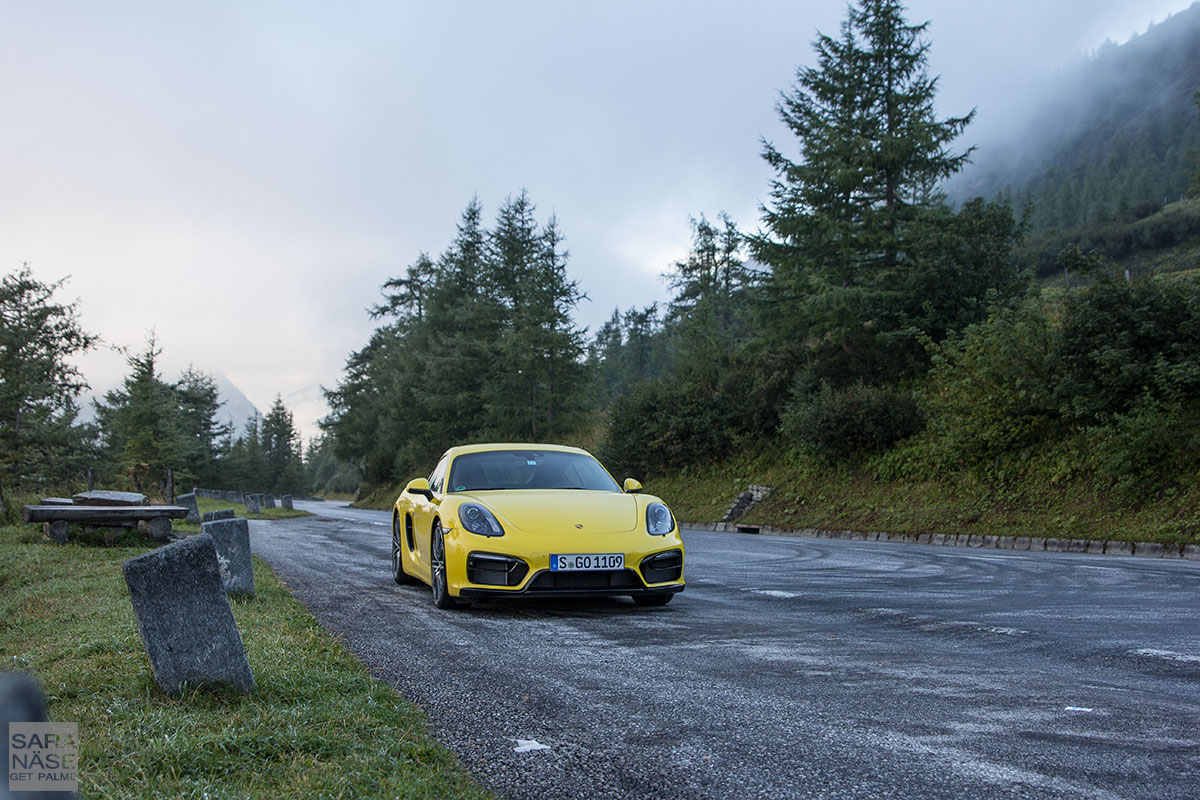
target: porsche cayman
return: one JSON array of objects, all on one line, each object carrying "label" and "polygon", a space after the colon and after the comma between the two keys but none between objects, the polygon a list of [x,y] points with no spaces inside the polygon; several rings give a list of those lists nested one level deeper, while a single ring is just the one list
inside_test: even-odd
[{"label": "porsche cayman", "polygon": [[629,478],[620,487],[598,460],[582,449],[544,444],[479,444],[452,448],[443,455],[429,477],[411,480],[394,504],[392,519],[392,574],[397,584],[420,580],[431,587],[433,603],[442,609],[457,608],[477,598],[629,595],[640,606],[664,605],[683,589],[684,547],[674,516],[661,499],[641,493],[641,484]]}]

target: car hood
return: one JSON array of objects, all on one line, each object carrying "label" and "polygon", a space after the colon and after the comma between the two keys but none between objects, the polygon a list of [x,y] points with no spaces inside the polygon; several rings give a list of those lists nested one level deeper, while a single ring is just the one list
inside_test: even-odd
[{"label": "car hood", "polygon": [[638,525],[637,502],[633,495],[617,492],[561,489],[547,490],[498,490],[466,493],[474,500],[487,507],[498,517],[501,524],[534,533],[558,533],[577,530],[587,533],[625,532],[635,529]]}]

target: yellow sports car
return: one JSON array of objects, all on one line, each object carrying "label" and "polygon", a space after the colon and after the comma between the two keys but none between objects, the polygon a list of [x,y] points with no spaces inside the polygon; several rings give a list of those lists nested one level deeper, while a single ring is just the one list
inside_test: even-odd
[{"label": "yellow sports car", "polygon": [[541,444],[481,444],[451,448],[443,455],[428,479],[412,479],[394,504],[392,527],[392,572],[397,584],[417,579],[431,585],[434,605],[443,609],[457,608],[473,598],[628,595],[640,606],[664,605],[683,588],[684,545],[672,513],[659,498],[642,494],[639,482],[627,478],[622,489],[594,456],[578,448]]}]

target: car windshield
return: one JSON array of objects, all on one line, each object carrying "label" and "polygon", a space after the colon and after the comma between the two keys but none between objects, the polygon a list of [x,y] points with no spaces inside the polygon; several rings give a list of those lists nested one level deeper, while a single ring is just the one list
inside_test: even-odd
[{"label": "car windshield", "polygon": [[602,491],[619,491],[617,484],[594,458],[582,453],[554,451],[518,450],[499,450],[463,454],[457,457],[452,464],[449,489],[455,492],[482,490],[521,489],[578,489]]}]

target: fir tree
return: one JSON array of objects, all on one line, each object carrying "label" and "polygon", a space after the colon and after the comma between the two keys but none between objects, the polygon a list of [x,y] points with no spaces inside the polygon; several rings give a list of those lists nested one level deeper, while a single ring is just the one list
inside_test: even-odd
[{"label": "fir tree", "polygon": [[189,448],[182,424],[177,392],[174,387],[163,381],[158,369],[158,359],[162,352],[152,331],[149,335],[145,350],[127,358],[130,371],[119,388],[107,392],[103,401],[96,401],[97,420],[111,468],[138,491],[149,493],[161,489],[165,484],[167,469],[182,469],[183,455]]},{"label": "fir tree", "polygon": [[90,432],[76,424],[79,396],[88,386],[71,359],[92,349],[99,339],[80,327],[77,305],[57,303],[53,297],[65,281],[45,284],[35,279],[27,263],[0,281],[0,468],[13,483],[35,486],[61,482],[78,476],[90,451]]},{"label": "fir tree", "polygon": [[[909,25],[897,0],[860,0],[851,6],[837,38],[820,34],[814,44],[816,65],[799,70],[795,86],[780,99],[779,114],[798,139],[800,159],[793,161],[771,143],[764,144],[764,157],[776,172],[769,205],[763,208],[764,231],[751,239],[756,255],[771,268],[762,315],[770,336],[802,369],[801,393],[813,392],[822,381],[840,385],[894,381],[926,367],[925,352],[920,340],[927,317],[936,317],[942,331],[957,327],[955,303],[929,311],[922,304],[930,258],[937,256],[942,274],[971,273],[978,265],[959,261],[947,266],[941,252],[966,253],[969,249],[946,241],[945,230],[979,230],[980,225],[959,224],[935,186],[964,166],[971,150],[953,152],[951,145],[973,116],[938,118],[933,107],[938,81],[927,73],[926,24]],[[1000,230],[995,250],[1011,247],[1012,232]],[[980,292],[979,282],[973,275],[962,283]],[[1016,273],[1001,253],[1006,271]],[[972,314],[977,297],[967,302]],[[995,271],[991,260],[982,268]]]}]

